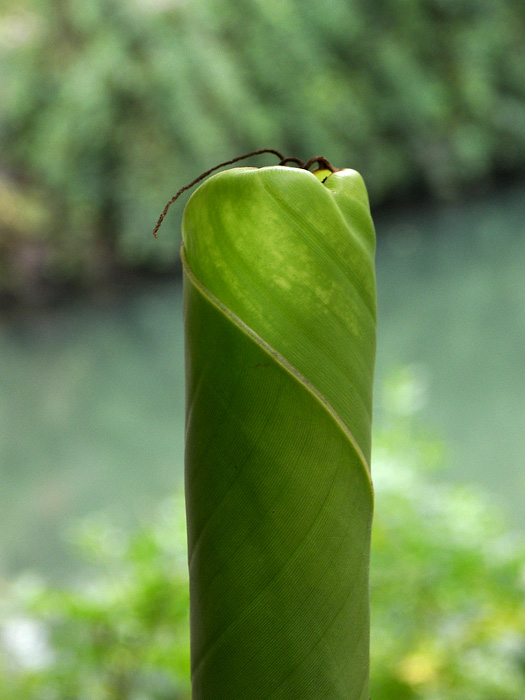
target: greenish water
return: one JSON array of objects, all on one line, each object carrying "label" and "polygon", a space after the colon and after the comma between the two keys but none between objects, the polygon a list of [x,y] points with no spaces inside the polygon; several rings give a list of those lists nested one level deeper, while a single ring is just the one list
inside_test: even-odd
[{"label": "greenish water", "polygon": [[426,402],[422,409],[422,418],[446,440],[449,470],[445,476],[477,484],[487,491],[502,510],[511,526],[525,528],[525,190],[523,185],[501,194],[482,197],[465,204],[407,212],[376,223],[382,235],[378,251],[379,339],[376,392],[381,393],[382,380],[394,367],[414,364],[426,380]]},{"label": "greenish water", "polygon": [[127,526],[148,519],[159,500],[181,486],[183,451],[183,340],[180,289],[176,284],[157,284],[149,288],[133,289],[124,298],[104,304],[73,303],[62,309],[4,325],[0,333],[0,486],[3,500],[0,515],[0,574],[30,568],[65,577],[72,562],[67,533],[72,521],[102,509]]},{"label": "greenish water", "polygon": [[[0,485],[2,496],[0,516],[0,576],[30,568],[63,579],[77,563],[70,557],[67,533],[72,521],[101,510],[129,526],[148,519],[160,499],[182,485],[183,437],[183,346],[180,286],[175,283],[157,283],[104,303],[74,303],[44,314],[4,322],[0,327]],[[377,424],[382,421],[383,383],[397,368],[410,365],[423,386],[420,419],[447,441],[449,471],[441,475],[482,485],[505,510],[512,527],[525,527],[525,439],[525,187],[459,205],[408,211],[378,219],[378,285],[380,320],[377,371]]]}]

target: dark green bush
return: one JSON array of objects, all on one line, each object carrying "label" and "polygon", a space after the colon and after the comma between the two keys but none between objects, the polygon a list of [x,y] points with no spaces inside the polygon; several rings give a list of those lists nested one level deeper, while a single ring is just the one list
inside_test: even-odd
[{"label": "dark green bush", "polygon": [[355,167],[363,173],[376,203],[406,190],[448,196],[467,184],[489,178],[495,171],[519,169],[525,163],[525,49],[525,5],[517,0],[333,0],[328,12],[322,3],[274,0],[208,0],[196,3],[175,1],[71,0],[5,0],[0,7],[0,140],[0,289],[28,295],[39,280],[78,278],[94,285],[112,264],[168,270],[177,258],[178,218],[175,213],[158,243],[149,235],[161,207],[174,190],[216,163],[253,148],[273,147],[303,158],[322,153],[341,166]]}]

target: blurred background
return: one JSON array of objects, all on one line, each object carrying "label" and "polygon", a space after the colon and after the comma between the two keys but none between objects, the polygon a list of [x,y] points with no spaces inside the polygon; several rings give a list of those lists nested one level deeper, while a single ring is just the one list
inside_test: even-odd
[{"label": "blurred background", "polygon": [[[180,187],[215,164],[251,150],[271,147],[298,158],[325,155],[335,166],[359,169],[368,185],[378,237],[379,326],[373,467],[377,494],[372,563],[372,698],[525,700],[525,507],[525,4],[514,0],[233,0],[0,0],[0,683],[5,699],[175,700],[188,698],[187,580],[182,490],[184,386],[179,244],[183,199],[171,209],[157,240],[150,233],[166,201]],[[267,156],[252,159],[253,166],[275,163]]]}]

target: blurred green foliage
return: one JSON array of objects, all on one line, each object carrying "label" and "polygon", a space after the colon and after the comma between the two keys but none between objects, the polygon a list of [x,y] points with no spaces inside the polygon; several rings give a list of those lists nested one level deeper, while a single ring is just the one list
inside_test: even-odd
[{"label": "blurred green foliage", "polygon": [[95,516],[84,521],[74,530],[74,539],[88,566],[86,579],[75,588],[61,589],[44,586],[40,580],[29,575],[14,582],[4,597],[5,607],[1,608],[0,683],[2,700],[111,700],[187,700],[189,696],[188,591],[184,505],[179,497],[162,504],[158,521],[131,536],[125,535],[103,516]]},{"label": "blurred green foliage", "polygon": [[[167,229],[157,243],[149,234],[163,205],[173,191],[218,162],[254,148],[273,147],[303,158],[322,153],[338,165],[360,169],[376,203],[411,191],[446,196],[501,171],[515,171],[525,164],[525,4],[516,0],[332,0],[330,8],[311,0],[130,0],[2,0],[0,14],[0,292],[30,298],[51,281],[74,279],[93,286],[116,266],[169,270],[177,257],[177,242]],[[171,214],[171,224],[177,231],[178,215]]]},{"label": "blurred green foliage", "polygon": [[[375,437],[373,460],[376,498],[371,570],[372,627],[372,697],[376,700],[522,700],[525,683],[525,542],[508,533],[485,499],[466,486],[437,484],[432,472],[444,462],[443,446],[419,426],[416,414],[419,391],[417,376],[400,377],[394,380],[401,386],[400,413],[391,414]],[[188,603],[183,500],[179,497],[160,505],[158,522],[129,537],[100,517],[87,520],[76,528],[76,542],[90,556],[91,568],[75,589],[59,590],[27,577],[4,586],[0,625],[0,684],[3,700],[81,700],[189,700]]]}]

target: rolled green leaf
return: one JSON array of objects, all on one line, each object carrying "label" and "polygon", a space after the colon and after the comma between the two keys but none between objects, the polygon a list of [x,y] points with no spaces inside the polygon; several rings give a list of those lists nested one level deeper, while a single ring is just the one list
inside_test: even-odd
[{"label": "rolled green leaf", "polygon": [[376,337],[375,236],[365,185],[355,170],[312,173],[302,169],[280,166],[231,169],[210,177],[193,193],[183,216],[184,303],[186,344],[186,491],[190,581],[192,700],[364,700],[369,698],[369,554],[373,499],[370,471],[372,392]]}]

